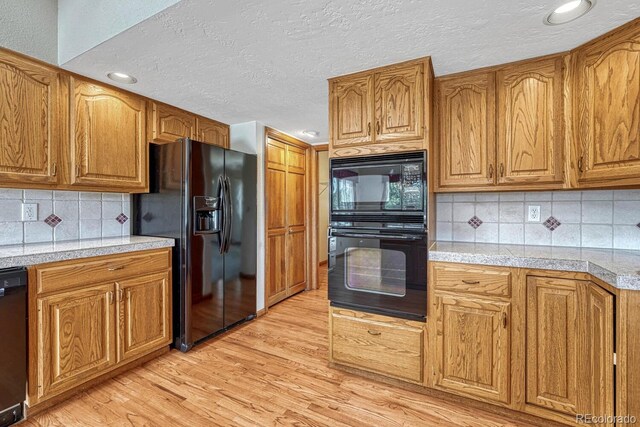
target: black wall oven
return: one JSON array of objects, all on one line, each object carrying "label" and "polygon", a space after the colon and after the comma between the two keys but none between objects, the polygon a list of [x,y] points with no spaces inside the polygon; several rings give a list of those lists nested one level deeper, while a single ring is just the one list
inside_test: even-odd
[{"label": "black wall oven", "polygon": [[329,232],[329,251],[328,268],[329,298],[332,305],[416,320],[424,320],[426,316],[427,271],[428,249],[426,179],[426,152],[414,152],[398,154],[353,158],[331,159],[331,226]]}]

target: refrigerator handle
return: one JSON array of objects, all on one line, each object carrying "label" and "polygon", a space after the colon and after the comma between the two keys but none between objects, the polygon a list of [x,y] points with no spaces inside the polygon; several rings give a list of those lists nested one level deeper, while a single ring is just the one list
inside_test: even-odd
[{"label": "refrigerator handle", "polygon": [[225,206],[224,204],[226,210],[224,219],[226,228],[225,239],[225,243],[224,252],[228,253],[230,245],[231,240],[231,236],[233,216],[233,204],[232,200],[227,200],[227,198],[231,197],[230,180],[226,175],[224,179],[225,183]]},{"label": "refrigerator handle", "polygon": [[226,187],[222,176],[219,176],[218,181],[218,186],[219,208],[222,213],[222,226],[220,232],[218,233],[219,253],[223,254],[226,242],[225,233],[226,224],[227,220],[226,215],[226,204],[227,204],[225,188]]}]

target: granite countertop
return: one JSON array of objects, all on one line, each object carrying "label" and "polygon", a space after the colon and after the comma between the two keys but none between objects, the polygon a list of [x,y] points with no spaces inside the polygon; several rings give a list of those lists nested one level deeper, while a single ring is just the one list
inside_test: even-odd
[{"label": "granite countertop", "polygon": [[451,242],[434,242],[430,248],[429,257],[430,261],[438,261],[523,268],[581,272],[588,273],[619,289],[640,290],[640,251],[627,250],[539,246],[473,243]]},{"label": "granite countertop", "polygon": [[175,239],[140,236],[124,236],[111,238],[76,240],[69,241],[0,246],[0,268],[18,267],[65,260],[115,254],[146,250],[171,247],[175,244]]}]

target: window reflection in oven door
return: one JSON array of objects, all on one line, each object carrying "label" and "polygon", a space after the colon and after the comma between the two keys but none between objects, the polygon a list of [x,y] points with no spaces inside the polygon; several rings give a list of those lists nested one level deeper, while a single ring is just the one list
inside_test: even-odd
[{"label": "window reflection in oven door", "polygon": [[329,239],[329,269],[328,273],[329,295],[332,305],[346,307],[406,318],[424,320],[426,313],[426,300],[428,243],[426,235],[366,233],[332,230]]}]

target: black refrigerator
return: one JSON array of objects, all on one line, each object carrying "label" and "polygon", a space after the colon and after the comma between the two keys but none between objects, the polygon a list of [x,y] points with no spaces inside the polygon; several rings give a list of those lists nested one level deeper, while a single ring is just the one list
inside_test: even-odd
[{"label": "black refrigerator", "polygon": [[256,312],[256,289],[257,233],[256,200],[257,156],[213,146],[185,138],[173,143],[160,145],[150,144],[150,193],[135,195],[133,206],[134,234],[174,238],[176,242],[173,253],[173,326],[175,347],[187,352],[193,345],[254,317]]}]

